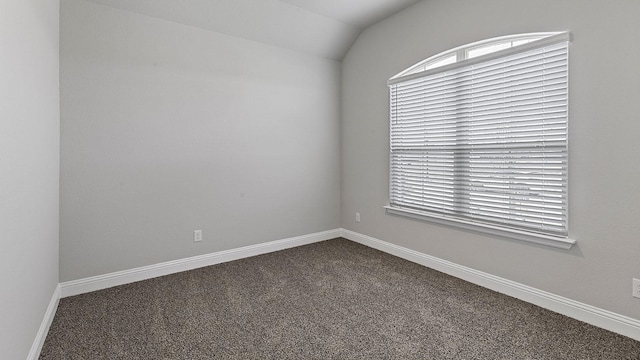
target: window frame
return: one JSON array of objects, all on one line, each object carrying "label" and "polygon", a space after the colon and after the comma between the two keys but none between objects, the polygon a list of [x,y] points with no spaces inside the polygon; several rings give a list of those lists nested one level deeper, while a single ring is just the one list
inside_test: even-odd
[{"label": "window frame", "polygon": [[[388,82],[389,86],[400,83],[472,65],[486,62],[565,41],[570,43],[571,37],[570,32],[544,32],[512,35],[489,39],[458,47],[432,56],[412,66],[392,77]],[[463,219],[425,210],[394,206],[390,203],[384,207],[389,215],[397,215],[456,227],[475,232],[537,243],[565,249],[569,249],[576,241],[568,236],[560,236],[542,233],[526,229],[516,228],[464,218]],[[469,58],[469,52],[478,49],[506,42],[510,42],[511,47]],[[429,68],[430,66],[456,54],[456,62],[441,66]],[[566,212],[565,223],[568,230],[568,200],[564,209]],[[532,40],[526,43],[513,46],[514,41]],[[393,163],[390,157],[390,176]],[[393,179],[390,178],[390,197]],[[566,124],[568,129],[568,103]],[[568,68],[567,70],[567,92],[568,90]],[[568,137],[566,140],[568,157]],[[568,190],[568,169],[567,171],[567,186]],[[389,152],[391,158],[392,154],[391,148]],[[390,131],[393,124],[390,122]],[[391,117],[391,107],[389,113]]]}]

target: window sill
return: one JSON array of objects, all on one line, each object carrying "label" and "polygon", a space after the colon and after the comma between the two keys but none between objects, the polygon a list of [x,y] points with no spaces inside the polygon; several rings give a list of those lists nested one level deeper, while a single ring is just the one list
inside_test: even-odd
[{"label": "window sill", "polygon": [[487,224],[465,221],[408,209],[394,207],[387,205],[385,207],[387,214],[396,215],[425,221],[463,229],[481,233],[544,245],[564,249],[570,249],[576,242],[576,240],[571,239],[540,234],[513,229],[504,228]]}]

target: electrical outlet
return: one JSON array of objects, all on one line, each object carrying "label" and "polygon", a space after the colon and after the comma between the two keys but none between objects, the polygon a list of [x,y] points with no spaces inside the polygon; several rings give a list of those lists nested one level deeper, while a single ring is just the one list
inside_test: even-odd
[{"label": "electrical outlet", "polygon": [[637,298],[640,298],[640,279],[635,279],[635,277],[632,281],[633,286],[632,295]]},{"label": "electrical outlet", "polygon": [[202,231],[203,230],[194,230],[193,237],[193,241],[196,242],[201,242],[203,238]]},{"label": "electrical outlet", "polygon": [[361,221],[361,217],[359,212],[356,212],[355,215],[355,221],[359,223]]}]

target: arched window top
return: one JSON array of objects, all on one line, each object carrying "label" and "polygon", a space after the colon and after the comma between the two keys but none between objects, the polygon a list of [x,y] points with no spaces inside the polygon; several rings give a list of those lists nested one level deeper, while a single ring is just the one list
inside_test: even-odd
[{"label": "arched window top", "polygon": [[430,57],[414,65],[392,77],[391,80],[414,74],[470,59],[526,44],[563,33],[564,32],[541,32],[539,33],[530,33],[504,36],[483,40],[454,48],[440,53]]}]

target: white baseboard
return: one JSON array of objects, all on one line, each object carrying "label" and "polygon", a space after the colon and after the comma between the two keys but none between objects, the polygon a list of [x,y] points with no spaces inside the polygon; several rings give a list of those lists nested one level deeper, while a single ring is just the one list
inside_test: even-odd
[{"label": "white baseboard", "polygon": [[27,357],[27,360],[37,360],[39,357],[47,335],[50,327],[54,318],[58,305],[60,298],[60,285],[57,285],[55,289],[40,326],[30,350]]},{"label": "white baseboard", "polygon": [[60,284],[62,298],[72,296],[134,282],[171,274],[226,262],[263,254],[340,237],[341,233],[340,229],[326,231],[279,240],[213,253],[186,258],[102,275],[65,282]]},{"label": "white baseboard", "polygon": [[481,286],[519,299],[584,322],[640,341],[640,320],[632,318],[576,301],[509,280],[463,266],[374,238],[348,230],[342,229],[341,234],[344,238],[439,271]]}]

